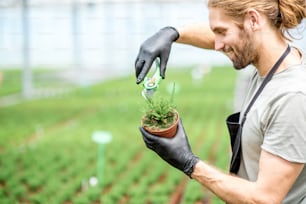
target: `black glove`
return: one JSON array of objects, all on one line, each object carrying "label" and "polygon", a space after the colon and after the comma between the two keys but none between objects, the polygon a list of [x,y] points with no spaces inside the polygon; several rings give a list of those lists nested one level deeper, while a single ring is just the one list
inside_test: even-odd
[{"label": "black glove", "polygon": [[139,128],[142,134],[144,142],[148,148],[154,151],[164,160],[174,167],[182,171],[190,177],[193,171],[194,167],[199,160],[199,158],[193,155],[181,120],[180,119],[178,129],[176,135],[172,138],[167,138],[155,136],[147,132],[141,127]]},{"label": "black glove", "polygon": [[141,46],[137,57],[135,63],[135,68],[137,81],[136,82],[138,85],[142,81],[147,74],[154,60],[158,57],[160,58],[161,68],[160,72],[163,79],[165,76],[166,65],[168,60],[171,48],[172,43],[179,38],[179,33],[175,28],[171,27],[164,27],[152,36],[145,41]]}]

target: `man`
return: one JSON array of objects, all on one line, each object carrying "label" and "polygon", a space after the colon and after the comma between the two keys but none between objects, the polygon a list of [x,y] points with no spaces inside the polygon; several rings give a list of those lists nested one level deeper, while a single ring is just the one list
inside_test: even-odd
[{"label": "man", "polygon": [[167,27],[162,29],[142,44],[141,48],[135,63],[137,81],[138,85],[148,72],[151,65],[156,57],[161,58],[161,76],[165,77],[166,64],[171,50],[171,45],[174,41],[209,49],[213,48],[226,54],[231,60],[235,69],[242,69],[251,63],[256,69],[242,112],[247,112],[246,108],[249,104],[254,94],[272,69],[271,67],[276,68],[273,77],[264,88],[248,112],[241,134],[241,157],[237,172],[230,174],[224,173],[212,166],[201,160],[192,153],[182,122],[181,120],[176,136],[172,139],[161,138],[147,133],[144,129],[140,128],[146,146],[154,151],[163,159],[173,166],[197,181],[210,190],[227,203],[265,203],[306,204],[306,102],[306,55],[298,48],[288,46],[287,30],[297,27],[306,16],[306,4],[304,0],[209,0],[208,3],[210,28],[201,25],[192,25],[178,29]]}]

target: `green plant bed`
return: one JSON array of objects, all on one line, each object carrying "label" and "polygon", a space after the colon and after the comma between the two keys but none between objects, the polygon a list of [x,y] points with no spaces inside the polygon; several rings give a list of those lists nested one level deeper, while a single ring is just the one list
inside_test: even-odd
[{"label": "green plant bed", "polygon": [[0,74],[2,75],[2,82],[0,84],[0,96],[4,96],[17,93],[20,93],[22,88],[21,84],[21,80],[22,74],[20,70],[16,69],[12,69],[8,70],[0,70]]},{"label": "green plant bed", "polygon": [[[0,108],[0,122],[1,126],[0,137],[0,203],[96,203],[100,201],[107,203],[117,203],[128,197],[128,202],[141,200],[150,203],[167,203],[176,187],[185,176],[159,159],[145,147],[138,129],[142,113],[139,109],[145,102],[141,95],[142,87],[135,85],[135,76],[130,76],[87,87],[87,91],[80,89],[63,96],[59,97],[29,101],[13,106]],[[168,97],[167,85],[172,86],[172,81],[176,81],[176,87],[180,87],[175,96],[176,103],[195,154],[199,155],[204,159],[213,154],[213,162],[225,168],[229,157],[226,150],[229,146],[224,120],[227,115],[232,112],[228,104],[232,103],[233,89],[235,82],[235,71],[231,68],[215,68],[200,81],[193,83],[191,76],[191,69],[174,70],[170,68],[167,72],[167,77],[162,83],[157,93]],[[105,130],[111,132],[113,140],[104,147],[104,185],[99,186],[100,190],[82,191],[82,182],[97,174],[97,157],[98,145],[91,140],[91,134],[97,130]],[[13,186],[20,186],[16,190]],[[196,199],[196,195],[191,198]]]}]

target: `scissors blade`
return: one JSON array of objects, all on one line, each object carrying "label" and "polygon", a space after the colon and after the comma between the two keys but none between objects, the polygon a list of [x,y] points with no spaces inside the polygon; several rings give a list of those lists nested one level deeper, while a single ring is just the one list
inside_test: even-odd
[{"label": "scissors blade", "polygon": [[147,100],[148,100],[152,99],[155,91],[156,90],[150,89],[151,90],[145,89],[142,91],[142,96]]}]

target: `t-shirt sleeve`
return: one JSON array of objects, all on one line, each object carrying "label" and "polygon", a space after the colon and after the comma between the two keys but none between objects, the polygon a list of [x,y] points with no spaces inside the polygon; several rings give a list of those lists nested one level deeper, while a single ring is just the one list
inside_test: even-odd
[{"label": "t-shirt sleeve", "polygon": [[266,130],[264,136],[264,140],[261,148],[266,151],[283,158],[291,162],[306,163],[306,96],[301,93],[291,93],[281,97],[273,104],[271,104],[271,109],[269,118],[267,120],[267,125]]}]

